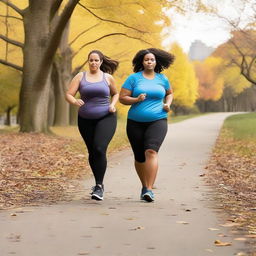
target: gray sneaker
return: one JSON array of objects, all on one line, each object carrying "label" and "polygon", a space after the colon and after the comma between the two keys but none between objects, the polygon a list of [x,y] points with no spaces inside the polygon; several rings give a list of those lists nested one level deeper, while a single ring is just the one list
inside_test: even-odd
[{"label": "gray sneaker", "polygon": [[154,200],[154,194],[152,190],[148,190],[143,194],[141,195],[141,199],[148,202],[153,202]]},{"label": "gray sneaker", "polygon": [[95,184],[97,185],[93,187],[92,190],[91,195],[91,199],[98,200],[103,200],[103,198],[104,186],[102,185]]}]

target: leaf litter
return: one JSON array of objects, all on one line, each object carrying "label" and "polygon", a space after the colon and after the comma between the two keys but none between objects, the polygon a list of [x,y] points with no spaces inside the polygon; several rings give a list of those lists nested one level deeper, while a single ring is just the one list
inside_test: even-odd
[{"label": "leaf litter", "polygon": [[72,200],[75,193],[82,190],[81,179],[89,175],[88,166],[85,154],[81,154],[81,148],[78,144],[77,140],[50,135],[35,133],[9,133],[0,135],[0,209],[4,209],[24,206],[28,205],[49,204],[64,200]]},{"label": "leaf litter", "polygon": [[[220,207],[229,217],[226,223],[220,225],[237,231],[240,236],[238,240],[241,240],[241,235],[245,237],[249,235],[256,234],[256,213],[255,209],[256,203],[256,144],[255,140],[249,140],[247,141],[234,139],[228,129],[222,129],[222,131],[218,138],[212,155],[208,165],[206,167],[206,174],[204,178],[208,184],[209,184],[214,188],[216,201]],[[248,246],[249,251],[256,247],[256,240],[253,236],[251,240],[246,242]]]}]

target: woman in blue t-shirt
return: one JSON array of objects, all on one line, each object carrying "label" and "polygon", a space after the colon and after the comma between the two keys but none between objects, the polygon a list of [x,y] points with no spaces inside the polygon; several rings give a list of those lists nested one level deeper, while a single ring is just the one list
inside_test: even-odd
[{"label": "woman in blue t-shirt", "polygon": [[142,184],[141,199],[150,202],[154,201],[154,196],[152,188],[155,181],[158,168],[158,152],[167,132],[167,114],[170,110],[170,106],[172,102],[173,98],[172,90],[169,82],[166,76],[160,73],[174,62],[174,56],[166,51],[154,48],[150,48],[145,50],[140,50],[135,56],[132,61],[134,74],[130,75],[126,80],[122,86],[119,99],[122,104],[131,106],[128,113],[127,128],[127,134],[134,154],[135,162],[135,168]]}]

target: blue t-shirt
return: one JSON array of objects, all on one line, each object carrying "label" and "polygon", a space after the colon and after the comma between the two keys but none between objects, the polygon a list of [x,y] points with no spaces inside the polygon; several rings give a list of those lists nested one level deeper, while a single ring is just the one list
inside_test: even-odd
[{"label": "blue t-shirt", "polygon": [[144,77],[142,71],[140,71],[129,76],[126,80],[122,86],[122,88],[132,91],[131,97],[138,97],[142,93],[146,93],[146,99],[140,102],[132,104],[129,110],[128,115],[128,119],[140,122],[149,122],[165,118],[167,118],[167,112],[163,109],[164,99],[166,95],[166,90],[170,89],[170,84],[166,76],[160,73],[155,73],[154,79],[148,79]]}]

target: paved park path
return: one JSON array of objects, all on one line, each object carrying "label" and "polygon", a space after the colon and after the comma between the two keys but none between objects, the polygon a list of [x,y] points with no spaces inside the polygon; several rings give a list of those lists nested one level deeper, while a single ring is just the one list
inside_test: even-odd
[{"label": "paved park path", "polygon": [[[39,207],[29,207],[4,211],[0,211],[0,256],[16,255],[21,256],[74,256],[78,255],[107,256],[149,256],[153,255],[162,256],[228,256],[235,255],[245,248],[244,242],[234,240],[229,228],[220,226],[226,222],[225,217],[219,214],[210,191],[200,174],[204,173],[204,167],[209,157],[222,123],[229,113],[217,113],[191,119],[178,123],[170,125],[168,133],[160,152],[160,166],[155,189],[156,200],[153,204],[139,201],[140,191],[140,184],[133,167],[133,158],[130,150],[119,152],[110,158],[105,183],[105,200],[101,202],[91,201],[89,195],[90,189],[93,184],[92,180],[85,181],[85,189],[82,196],[71,202],[56,205]],[[225,242],[232,242],[232,246],[218,247],[214,244],[215,239]]]}]

